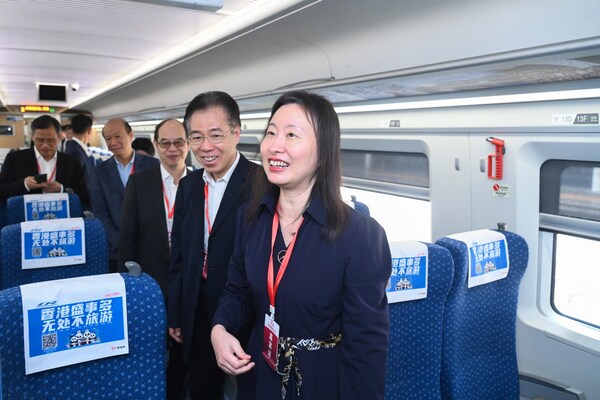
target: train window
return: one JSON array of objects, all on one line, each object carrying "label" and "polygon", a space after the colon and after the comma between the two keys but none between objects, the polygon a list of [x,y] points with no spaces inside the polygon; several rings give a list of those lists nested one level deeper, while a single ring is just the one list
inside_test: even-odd
[{"label": "train window", "polygon": [[237,150],[250,160],[257,161],[261,160],[260,159],[260,145],[258,144],[238,143],[237,148]]},{"label": "train window", "polygon": [[425,154],[417,153],[408,153],[372,151],[342,150],[343,175],[348,177],[392,183],[424,188],[429,188],[429,168],[428,159]]},{"label": "train window", "polygon": [[553,233],[554,239],[554,247],[551,307],[559,314],[600,328],[600,261],[600,177],[600,162],[593,162],[558,160],[549,160],[542,165],[540,173],[540,229]]},{"label": "train window", "polygon": [[541,170],[540,207],[542,213],[600,221],[600,162],[591,162],[556,160],[551,160],[544,163]]},{"label": "train window", "polygon": [[555,241],[553,307],[558,313],[586,323],[600,327],[600,241],[562,234],[555,234]]},{"label": "train window", "polygon": [[370,215],[382,225],[385,230],[389,241],[412,240],[431,241],[431,205],[429,201],[429,165],[427,155],[420,153],[352,150],[344,149],[342,153],[342,161],[344,184],[342,195],[345,200],[349,200],[353,196],[360,202],[364,203],[369,207]]},{"label": "train window", "polygon": [[385,229],[388,241],[409,240],[431,241],[431,203],[428,201],[415,199],[394,195],[379,193],[371,191],[346,187],[342,187],[342,196],[344,200],[350,200],[353,195],[357,201],[365,204],[369,209],[370,215]]}]

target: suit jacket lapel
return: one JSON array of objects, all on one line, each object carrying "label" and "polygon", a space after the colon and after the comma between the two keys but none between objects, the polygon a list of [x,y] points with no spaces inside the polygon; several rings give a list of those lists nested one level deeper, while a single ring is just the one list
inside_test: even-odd
[{"label": "suit jacket lapel", "polygon": [[34,175],[39,174],[39,170],[38,165],[36,158],[34,149],[30,148],[27,155],[26,159],[26,163],[24,167],[27,172],[25,176]]},{"label": "suit jacket lapel", "polygon": [[56,171],[55,180],[61,183],[62,184],[65,180],[66,182],[65,176],[67,172],[65,167],[64,164],[64,160],[63,155],[59,152],[57,152],[57,156]]},{"label": "suit jacket lapel", "polygon": [[120,176],[118,170],[116,158],[114,156],[107,160],[108,164],[106,170],[107,168],[107,175],[105,178],[106,181],[111,182],[117,182],[117,185],[111,184],[109,182],[109,186],[115,186],[121,200],[124,198],[124,187],[122,184]]},{"label": "suit jacket lapel", "polygon": [[212,228],[212,232],[218,231],[219,227],[223,221],[231,212],[235,212],[235,207],[243,191],[244,181],[247,175],[249,161],[242,155],[240,155],[240,159],[237,166],[232,175],[228,183],[213,225]]},{"label": "suit jacket lapel", "polygon": [[[168,237],[164,199],[162,176],[160,167],[152,168],[152,175],[147,187],[151,203],[150,208],[159,219],[159,224],[161,228],[161,234],[165,242],[168,243]],[[170,204],[171,208],[174,204]]]}]

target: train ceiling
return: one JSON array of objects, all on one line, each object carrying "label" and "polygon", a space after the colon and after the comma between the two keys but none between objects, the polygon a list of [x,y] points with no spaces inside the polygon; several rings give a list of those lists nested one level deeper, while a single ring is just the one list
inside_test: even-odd
[{"label": "train ceiling", "polygon": [[304,2],[299,0],[191,0],[190,3],[222,4],[222,7],[177,7],[159,4],[164,3],[176,4],[180,0],[0,0],[0,106],[14,106],[28,104],[49,104],[38,101],[38,84],[67,86],[67,101],[50,104],[59,107],[72,107],[157,71],[192,54],[205,50],[216,43],[224,41],[293,9]]},{"label": "train ceiling", "polygon": [[[203,11],[149,4],[143,0],[28,1],[0,0],[0,102],[11,110],[21,104],[38,104],[36,82],[68,85],[67,101],[54,106],[93,112],[99,122],[116,115],[136,120],[181,116],[187,102],[202,90],[226,90],[237,98],[245,111],[268,109],[278,94],[293,88],[306,88],[321,93],[337,104],[358,104],[365,101],[389,101],[489,90],[512,92],[569,88],[600,88],[600,5],[597,0],[582,0],[575,8],[569,0],[556,0],[549,6],[540,0],[505,0],[501,1],[457,0],[449,2],[445,0],[222,0],[223,7],[216,11]],[[78,91],[71,90],[72,84],[79,85]]]}]

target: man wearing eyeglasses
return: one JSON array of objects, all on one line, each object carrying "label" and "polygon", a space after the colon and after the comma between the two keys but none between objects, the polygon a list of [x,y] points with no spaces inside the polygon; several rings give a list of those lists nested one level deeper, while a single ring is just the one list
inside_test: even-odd
[{"label": "man wearing eyeglasses", "polygon": [[[168,321],[169,333],[173,339],[183,344],[184,356],[189,364],[190,399],[223,399],[225,375],[217,366],[210,340],[210,322],[228,278],[228,265],[234,242],[237,210],[248,198],[250,186],[248,182],[253,169],[263,170],[239,153],[236,148],[240,139],[241,127],[239,107],[233,98],[224,92],[207,92],[199,95],[191,101],[186,110],[184,121],[189,133],[192,152],[204,168],[187,175],[180,183],[176,198],[173,228],[171,238],[171,261],[169,283]],[[239,337],[242,342],[248,337]]]},{"label": "man wearing eyeglasses", "polygon": [[28,149],[7,154],[0,173],[0,200],[4,201],[10,197],[24,194],[57,193],[63,192],[70,187],[79,197],[84,206],[90,202],[86,185],[83,167],[72,156],[56,151],[60,140],[59,134],[61,127],[60,123],[49,115],[43,115],[33,120],[31,124],[33,147]]},{"label": "man wearing eyeglasses", "polygon": [[[187,132],[183,124],[175,119],[168,119],[159,123],[155,128],[153,141],[160,160],[160,165],[129,177],[123,201],[119,246],[119,269],[125,273],[125,261],[135,261],[139,263],[143,271],[155,278],[161,289],[168,305],[168,288],[170,253],[170,240],[176,196],[180,180],[188,174],[185,160],[189,151],[189,144]],[[182,347],[180,343],[170,343],[167,377],[167,399],[181,399],[185,377],[185,368],[182,357]]]},{"label": "man wearing eyeglasses", "polygon": [[102,132],[109,150],[114,154],[109,159],[95,166],[92,174],[91,197],[92,210],[97,218],[102,222],[109,245],[109,272],[118,272],[118,251],[122,205],[127,181],[131,175],[159,166],[159,161],[155,158],[136,154],[132,148],[132,143],[134,135],[131,126],[123,118],[110,119],[104,126]]}]

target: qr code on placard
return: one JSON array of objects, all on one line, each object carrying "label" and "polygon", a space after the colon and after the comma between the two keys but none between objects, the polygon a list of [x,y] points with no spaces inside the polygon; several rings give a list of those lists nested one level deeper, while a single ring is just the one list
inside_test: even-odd
[{"label": "qr code on placard", "polygon": [[32,247],[32,256],[35,257],[40,257],[42,254],[42,248],[40,247]]},{"label": "qr code on placard", "polygon": [[57,333],[55,332],[50,334],[44,335],[42,335],[42,350],[46,350],[55,349],[59,346],[58,345]]}]

